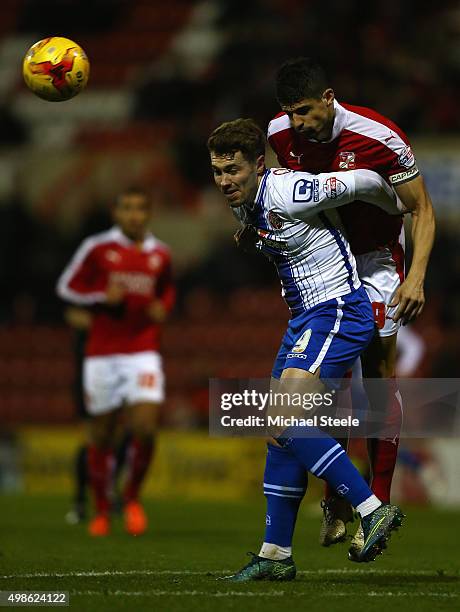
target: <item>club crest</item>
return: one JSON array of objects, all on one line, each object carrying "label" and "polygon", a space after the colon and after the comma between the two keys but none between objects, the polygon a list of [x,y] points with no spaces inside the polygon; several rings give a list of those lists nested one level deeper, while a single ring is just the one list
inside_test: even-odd
[{"label": "club crest", "polygon": [[275,229],[281,229],[283,226],[283,221],[280,216],[276,213],[272,211],[270,211],[268,217],[269,222],[271,226]]}]

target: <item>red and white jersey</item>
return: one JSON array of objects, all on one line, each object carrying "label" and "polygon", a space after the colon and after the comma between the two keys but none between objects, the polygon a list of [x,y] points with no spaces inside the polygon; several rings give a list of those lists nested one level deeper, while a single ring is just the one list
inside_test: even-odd
[{"label": "red and white jersey", "polygon": [[[278,158],[280,165],[287,168],[315,173],[333,172],[357,169],[368,169],[377,172],[393,186],[399,185],[416,177],[419,173],[407,136],[392,122],[371,109],[346,104],[342,105],[334,100],[335,116],[331,140],[323,142],[307,139],[292,128],[287,113],[279,113],[270,123],[268,129],[268,140]],[[354,254],[361,254],[377,250],[395,244],[398,240],[402,225],[402,219],[391,215],[371,204],[356,201],[338,210]]]},{"label": "red and white jersey", "polygon": [[[173,308],[175,297],[175,291],[172,281],[169,248],[149,233],[140,248],[122,233],[121,229],[115,226],[110,230],[88,237],[79,247],[58,281],[57,292],[62,299],[78,305],[92,307],[93,319],[86,348],[87,356],[125,354],[156,350],[159,348],[160,326],[152,321],[145,311],[152,300],[159,300],[168,312]],[[111,307],[105,304],[105,293],[110,282],[122,285],[127,290],[122,304],[118,307]]]}]

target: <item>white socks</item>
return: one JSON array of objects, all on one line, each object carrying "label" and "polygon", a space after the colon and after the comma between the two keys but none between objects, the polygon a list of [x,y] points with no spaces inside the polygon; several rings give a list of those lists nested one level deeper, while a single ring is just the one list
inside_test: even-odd
[{"label": "white socks", "polygon": [[383,504],[375,495],[372,495],[357,506],[356,509],[360,516],[362,518],[370,514]]},{"label": "white socks", "polygon": [[[271,543],[263,542],[261,549],[260,548],[259,556],[267,559],[276,560],[283,560],[292,556],[292,547],[284,547]],[[356,507],[356,510],[362,518],[370,514],[383,504],[374,494],[369,497]]]},{"label": "white socks", "polygon": [[282,547],[275,544],[263,542],[259,555],[261,557],[273,560],[283,560],[291,556],[292,556],[292,547]]}]

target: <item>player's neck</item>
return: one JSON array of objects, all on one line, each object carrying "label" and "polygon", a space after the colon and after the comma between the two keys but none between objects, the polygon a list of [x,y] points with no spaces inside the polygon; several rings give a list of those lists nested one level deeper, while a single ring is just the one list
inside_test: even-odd
[{"label": "player's neck", "polygon": [[126,232],[122,230],[123,235],[131,242],[133,243],[133,245],[140,249],[142,248],[145,240],[145,232],[140,235],[133,235]]},{"label": "player's neck", "polygon": [[331,140],[333,133],[334,124],[336,120],[336,111],[334,106],[332,109],[331,116],[324,128],[324,133],[322,133],[319,139],[319,142],[326,142]]},{"label": "player's neck", "polygon": [[250,209],[254,209],[257,193],[260,187],[263,177],[265,174],[266,169],[264,167],[264,171],[261,175],[257,174],[257,180],[256,185],[249,195],[247,199],[243,204],[246,208]]}]

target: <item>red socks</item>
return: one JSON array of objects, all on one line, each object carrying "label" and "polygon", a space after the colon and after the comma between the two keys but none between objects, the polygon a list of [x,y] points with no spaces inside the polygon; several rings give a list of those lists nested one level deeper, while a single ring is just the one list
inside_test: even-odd
[{"label": "red socks", "polygon": [[88,467],[90,483],[95,499],[96,510],[98,514],[105,514],[109,512],[110,504],[110,493],[112,485],[112,479],[114,464],[113,450],[105,448],[101,449],[93,445],[89,445],[88,450]]},{"label": "red socks", "polygon": [[[391,484],[396,463],[399,443],[399,438],[402,422],[402,407],[400,394],[397,388],[395,379],[388,379],[388,407],[385,432],[385,438],[381,439],[367,439],[367,445],[372,477],[372,482],[371,487],[372,491],[379,499],[385,503],[390,503],[390,498]],[[325,492],[325,499],[335,496],[336,492],[326,483]],[[347,440],[338,440],[347,450]]]},{"label": "red socks", "polygon": [[402,409],[401,398],[394,379],[389,379],[389,394],[388,401],[389,405],[387,414],[385,439],[372,439],[368,440],[368,449],[371,467],[372,479],[371,489],[375,495],[384,502],[389,503],[392,479],[396,463],[399,443],[399,439],[402,423]]},{"label": "red socks", "polygon": [[123,495],[125,503],[130,501],[137,500],[139,493],[140,487],[145,477],[151,462],[154,447],[153,440],[142,440],[138,438],[133,438],[127,453],[127,479]]},{"label": "red socks", "polygon": [[399,443],[399,438],[395,438],[395,441],[391,440],[383,440],[377,439],[369,440],[371,467],[373,476],[371,486],[373,492],[383,503],[390,503],[390,495],[392,479],[396,463]]}]

